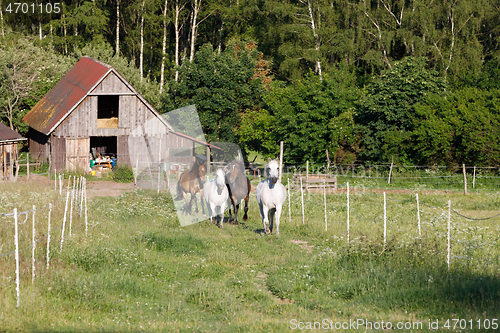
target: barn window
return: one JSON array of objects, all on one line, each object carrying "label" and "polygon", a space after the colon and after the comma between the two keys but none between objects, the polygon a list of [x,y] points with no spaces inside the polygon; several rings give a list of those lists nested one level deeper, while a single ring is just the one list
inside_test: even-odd
[{"label": "barn window", "polygon": [[108,95],[104,96],[98,96],[98,119],[97,128],[118,128],[119,99],[119,95]]}]

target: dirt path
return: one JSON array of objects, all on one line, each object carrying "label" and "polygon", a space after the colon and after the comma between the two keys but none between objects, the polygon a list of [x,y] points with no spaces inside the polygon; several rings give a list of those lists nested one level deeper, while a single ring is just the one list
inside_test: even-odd
[{"label": "dirt path", "polygon": [[[103,196],[119,196],[125,192],[132,191],[140,188],[131,183],[119,183],[112,181],[87,181],[87,194],[88,198],[91,198]],[[46,176],[31,175],[28,181],[27,176],[19,177],[17,182],[24,183],[28,183],[36,185],[45,186],[50,186],[54,189],[54,180],[49,181]],[[63,182],[67,185],[67,179]],[[57,187],[59,184],[57,181]]]}]

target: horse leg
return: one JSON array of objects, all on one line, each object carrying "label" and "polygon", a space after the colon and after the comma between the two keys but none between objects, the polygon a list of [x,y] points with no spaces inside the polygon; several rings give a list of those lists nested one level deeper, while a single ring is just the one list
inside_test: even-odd
[{"label": "horse leg", "polygon": [[[203,202],[204,193],[204,189],[202,187],[200,190],[200,202],[202,210],[202,214],[205,216],[206,216],[205,213]],[[208,209],[208,204],[207,206],[207,211]]]},{"label": "horse leg", "polygon": [[186,206],[185,214],[186,212],[186,214],[190,213],[191,209],[191,202],[190,200],[188,204],[188,200],[187,193],[183,191],[182,190],[182,195],[184,198]]},{"label": "horse leg", "polygon": [[277,209],[273,208],[270,211],[270,233],[272,233],[274,225],[274,217],[276,210]]},{"label": "horse leg", "polygon": [[223,204],[222,202],[220,208],[220,212],[221,222],[220,220],[221,229],[222,229],[224,218],[225,203],[226,204],[224,201]]},{"label": "horse leg", "polygon": [[266,234],[269,234],[270,232],[269,228],[268,227],[268,216],[269,208],[266,206],[262,204],[258,204],[260,205],[260,209],[263,221],[264,229]]},{"label": "horse leg", "polygon": [[235,221],[236,225],[238,225],[238,220],[237,216],[239,208],[240,203],[239,200],[236,200],[234,209]]},{"label": "horse leg", "polygon": [[279,231],[280,217],[282,209],[282,205],[278,205],[276,208],[276,235],[279,236]]},{"label": "horse leg", "polygon": [[247,221],[248,217],[247,212],[248,212],[248,208],[249,196],[247,195],[245,199],[245,203],[244,212],[243,221]]},{"label": "horse leg", "polygon": [[231,196],[228,200],[229,214],[228,223],[232,221],[233,220],[231,211],[233,204],[233,200]]},{"label": "horse leg", "polygon": [[192,193],[191,194],[191,200],[194,201],[195,206],[195,210],[197,214],[199,212],[198,209],[197,201],[196,192]]}]

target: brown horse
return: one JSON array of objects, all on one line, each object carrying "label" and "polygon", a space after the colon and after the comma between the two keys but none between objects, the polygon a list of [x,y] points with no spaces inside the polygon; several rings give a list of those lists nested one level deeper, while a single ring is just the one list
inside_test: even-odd
[{"label": "brown horse", "polygon": [[[203,189],[205,181],[206,171],[206,164],[196,161],[190,171],[185,171],[180,177],[177,186],[177,196],[175,200],[181,200],[183,196],[186,204],[186,210],[190,215],[193,199],[194,201],[197,214],[198,210],[197,202],[196,193],[200,191],[201,205],[203,214],[205,214],[204,210],[203,199]],[[190,193],[191,197],[188,204],[187,194]]]},{"label": "brown horse", "polygon": [[245,203],[243,220],[246,221],[248,217],[247,215],[248,207],[249,196],[251,188],[251,184],[249,179],[245,176],[244,172],[245,170],[243,161],[235,160],[227,166],[226,180],[226,184],[229,191],[229,197],[231,201],[231,204],[228,204],[229,208],[229,221],[233,220],[232,219],[231,210],[231,206],[234,207],[235,222],[238,224],[237,216],[240,203],[243,199]]}]

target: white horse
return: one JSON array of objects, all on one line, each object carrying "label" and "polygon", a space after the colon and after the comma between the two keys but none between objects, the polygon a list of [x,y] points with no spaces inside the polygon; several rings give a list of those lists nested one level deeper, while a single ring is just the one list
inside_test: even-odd
[{"label": "white horse", "polygon": [[[220,228],[223,228],[224,213],[227,201],[229,197],[229,193],[225,181],[225,175],[223,169],[219,169],[215,171],[216,178],[210,181],[205,184],[204,191],[203,195],[208,207],[210,221],[212,222],[212,216],[217,215],[218,223],[221,215],[223,217],[220,221]],[[220,207],[220,214],[217,214],[216,209],[216,207]]]},{"label": "white horse", "polygon": [[[286,199],[286,188],[278,181],[279,167],[278,159],[272,161],[269,157],[269,161],[265,168],[266,179],[259,183],[256,189],[256,198],[259,205],[264,227],[266,234],[272,233],[273,227],[273,221],[274,215],[276,212],[276,235],[279,235],[279,229],[280,217],[282,209],[282,206]],[[268,212],[270,212],[270,228],[268,228]]]}]

